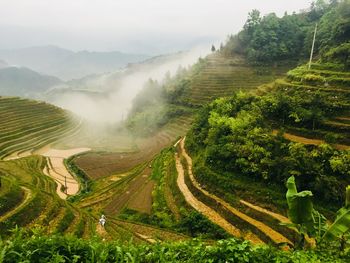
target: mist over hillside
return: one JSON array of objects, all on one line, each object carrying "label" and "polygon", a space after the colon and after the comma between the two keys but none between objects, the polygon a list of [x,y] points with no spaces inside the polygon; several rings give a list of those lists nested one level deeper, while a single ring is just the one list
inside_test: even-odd
[{"label": "mist over hillside", "polygon": [[185,67],[192,65],[201,57],[205,56],[210,52],[209,48],[197,48],[190,51],[155,57],[141,63],[131,65],[123,70],[113,73],[93,76],[85,78],[80,81],[72,81],[51,90],[45,95],[44,99],[58,106],[69,110],[81,116],[90,121],[99,122],[115,123],[125,119],[131,107],[133,100],[142,89],[147,81],[151,79],[161,82],[167,74],[174,75],[180,66]]},{"label": "mist over hillside", "polygon": [[0,59],[7,61],[8,64],[19,66],[26,67],[44,74],[51,75],[66,80],[81,78],[87,75],[94,74],[98,74],[116,70],[125,66],[130,63],[140,62],[150,57],[148,55],[134,54],[129,54],[116,51],[108,52],[100,52],[82,51],[74,52],[70,50],[64,49],[54,46],[40,46],[18,49],[14,49],[0,50]]}]

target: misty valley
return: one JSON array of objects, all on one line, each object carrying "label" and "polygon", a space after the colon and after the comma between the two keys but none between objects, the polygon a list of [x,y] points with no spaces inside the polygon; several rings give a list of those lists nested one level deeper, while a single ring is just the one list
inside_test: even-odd
[{"label": "misty valley", "polygon": [[[157,21],[156,33],[141,33],[122,12],[138,11],[125,2],[111,3],[104,0],[99,3],[52,3],[52,7],[37,0],[30,0],[22,19],[32,16],[27,27],[22,24],[11,27],[0,17],[0,31],[7,37],[0,46],[0,262],[350,262],[350,0],[319,0],[296,7],[267,1],[264,8],[257,2],[237,4],[239,14],[244,13],[240,28],[220,38],[202,34],[189,22],[213,15],[219,20],[206,25],[208,34],[226,26],[224,20],[235,19],[226,9],[234,4],[224,1],[218,6],[205,1],[188,21],[185,9],[179,11],[171,0],[143,7],[149,14],[140,13],[138,22]],[[43,8],[54,17],[53,7],[66,6],[67,22],[73,9],[80,15],[68,31],[63,22],[44,18],[46,27],[36,29],[35,6]],[[73,46],[93,44],[95,40],[101,44],[118,43],[126,52],[108,48],[86,49]],[[37,35],[40,45],[16,45],[12,42],[29,34]],[[16,1],[5,3],[4,8],[20,21],[21,8]],[[71,48],[60,48],[60,44],[65,39],[71,39]],[[122,25],[139,36],[131,37],[122,30]],[[120,26],[119,31],[110,29],[112,20]],[[162,31],[165,24],[173,36],[169,36]],[[186,26],[195,28],[192,33],[186,33]],[[92,16],[103,15],[92,24]],[[89,27],[91,37],[83,31]],[[178,34],[176,25],[185,32]],[[115,18],[111,10],[119,10]],[[107,38],[103,30],[110,30]],[[48,36],[53,42],[43,41]]]}]

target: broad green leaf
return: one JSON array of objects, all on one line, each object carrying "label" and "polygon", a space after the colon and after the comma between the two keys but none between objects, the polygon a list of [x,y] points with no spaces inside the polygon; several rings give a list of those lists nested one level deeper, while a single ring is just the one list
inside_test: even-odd
[{"label": "broad green leaf", "polygon": [[350,227],[350,187],[349,185],[346,189],[346,205],[340,209],[338,210],[335,221],[329,228],[322,238],[323,239],[332,239],[340,237],[342,235],[348,231],[349,231]]},{"label": "broad green leaf", "polygon": [[349,231],[350,227],[350,209],[344,207],[339,210],[337,214],[337,217],[335,221],[324,235],[322,239],[333,239],[339,237],[348,231]]},{"label": "broad green leaf", "polygon": [[286,195],[286,197],[287,201],[289,207],[290,205],[291,199],[296,193],[297,195],[297,190],[295,182],[295,178],[296,177],[292,176],[288,178],[287,183],[287,190],[288,188]]},{"label": "broad green leaf", "polygon": [[287,180],[287,186],[288,190],[286,194],[287,201],[289,208],[288,215],[291,221],[295,224],[307,224],[313,221],[313,210],[312,197],[313,195],[311,191],[303,191],[298,193],[296,188],[294,175]]}]

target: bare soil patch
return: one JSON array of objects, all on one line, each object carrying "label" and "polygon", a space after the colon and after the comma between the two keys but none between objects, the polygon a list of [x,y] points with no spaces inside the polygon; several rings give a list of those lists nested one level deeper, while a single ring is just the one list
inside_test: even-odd
[{"label": "bare soil patch", "polygon": [[115,153],[105,152],[94,152],[85,154],[76,158],[75,164],[85,172],[90,179],[97,179],[106,176],[125,172],[142,163],[149,161],[165,147],[169,146],[179,135],[183,133],[183,126],[179,125],[178,130],[167,130],[165,129],[152,136],[145,138],[140,138],[135,140],[138,150],[131,152],[119,152]]},{"label": "bare soil patch", "polygon": [[[293,142],[296,142],[308,145],[317,145],[324,144],[325,142],[324,140],[308,138],[296,135],[289,133],[285,133],[284,132],[283,137]],[[350,146],[347,145],[335,144],[334,143],[333,147],[339,150],[345,150],[350,148]],[[273,133],[275,136],[278,132],[278,130],[273,130]]]},{"label": "bare soil patch", "polygon": [[154,227],[141,224],[133,223],[120,220],[113,219],[113,222],[118,225],[134,233],[136,233],[141,237],[147,239],[161,240],[168,241],[179,241],[183,240],[188,239],[188,237],[171,231],[169,231]]},{"label": "bare soil patch", "polygon": [[152,206],[152,192],[154,188],[155,183],[151,180],[149,180],[146,184],[139,192],[135,194],[128,204],[128,208],[135,210],[139,212],[147,214],[151,214]]},{"label": "bare soil patch", "polygon": [[106,213],[113,215],[119,214],[121,211],[128,203],[134,196],[145,185],[149,179],[151,172],[151,170],[148,166],[140,175],[136,176],[123,191],[123,192],[117,194],[113,197],[111,201],[105,208]]},{"label": "bare soil patch", "polygon": [[[75,177],[69,173],[64,163],[64,159],[76,154],[90,150],[89,148],[75,148],[77,149],[61,150],[53,149],[49,149],[45,152],[40,153],[47,158],[48,162],[48,166],[44,168],[44,173],[54,179],[57,184],[56,192],[60,198],[65,199],[69,196],[77,194],[80,188],[79,183]],[[66,187],[64,192],[61,191],[62,187]]]}]

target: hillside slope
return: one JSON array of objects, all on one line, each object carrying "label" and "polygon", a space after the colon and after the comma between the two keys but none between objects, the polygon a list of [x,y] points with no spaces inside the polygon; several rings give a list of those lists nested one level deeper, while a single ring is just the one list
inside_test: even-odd
[{"label": "hillside slope", "polygon": [[96,52],[84,51],[74,52],[70,50],[64,49],[54,46],[41,46],[37,47],[33,47],[9,50],[0,50],[0,59],[3,59],[10,64],[30,68],[36,71],[55,76],[65,80],[69,80],[75,78],[81,78],[87,75],[94,74],[103,73],[115,70],[125,66],[129,63],[133,63],[145,60],[150,57],[145,55],[129,54],[118,52]]},{"label": "hillside slope", "polygon": [[81,120],[78,118],[63,110],[54,106],[41,102],[17,98],[15,97],[0,97],[0,113],[1,117],[0,122],[0,159],[15,157],[26,152],[30,152],[36,149],[39,149],[49,144],[54,142],[63,137],[72,133],[79,128]]},{"label": "hillside slope", "polygon": [[55,77],[43,75],[36,72],[30,69],[26,68],[9,67],[1,68],[0,66],[0,94],[3,96],[11,96],[32,97],[36,97],[40,94],[46,92],[50,88],[54,86],[62,83],[62,81]]}]

